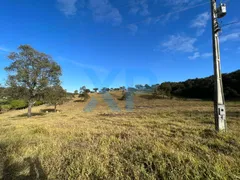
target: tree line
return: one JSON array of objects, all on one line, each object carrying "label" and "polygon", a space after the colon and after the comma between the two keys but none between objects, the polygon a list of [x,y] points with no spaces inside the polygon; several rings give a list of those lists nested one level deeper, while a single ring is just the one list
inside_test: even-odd
[{"label": "tree line", "polygon": [[[163,98],[179,97],[182,98],[193,98],[200,99],[213,100],[214,98],[214,76],[208,76],[210,77],[202,78],[188,79],[188,80],[180,82],[164,82],[160,84],[149,85],[147,84],[143,85],[139,84],[135,85],[135,87],[128,87],[128,91],[135,92],[152,93],[153,97],[158,98],[158,97]],[[240,99],[240,70],[238,70],[233,72],[229,73],[222,74],[222,77],[224,89],[224,94],[226,99],[229,100],[236,100]]]},{"label": "tree line", "polygon": [[[201,78],[191,79],[181,82],[165,82],[160,85],[155,89],[156,93],[164,93],[168,96],[174,96],[188,98],[209,99],[213,100],[214,98],[214,76],[209,76],[211,77]],[[237,70],[237,71],[230,73],[223,74],[222,76],[224,91],[225,99],[230,100],[240,99],[240,70]]]},{"label": "tree line", "polygon": [[[152,93],[153,97],[170,98],[172,97],[189,98],[212,100],[214,99],[214,76],[208,76],[210,77],[202,78],[189,79],[181,82],[164,82],[160,84],[149,85],[147,84],[144,85],[140,84],[136,84],[135,87],[127,87],[127,91],[135,92]],[[236,100],[240,99],[240,70],[239,70],[229,73],[222,74],[222,78],[223,82],[225,99],[230,100]],[[121,86],[118,88],[108,88],[104,87],[98,92],[103,93],[107,91],[111,91],[126,90],[125,86]],[[94,91],[91,91],[87,88],[88,92],[97,92],[99,88],[93,88]]]}]

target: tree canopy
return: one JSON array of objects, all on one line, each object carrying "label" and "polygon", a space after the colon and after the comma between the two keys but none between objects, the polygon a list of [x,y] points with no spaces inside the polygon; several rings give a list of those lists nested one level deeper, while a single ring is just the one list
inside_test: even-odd
[{"label": "tree canopy", "polygon": [[58,105],[64,104],[62,103],[66,100],[67,94],[67,93],[61,86],[57,85],[58,86],[54,86],[46,88],[45,98],[47,103],[52,104],[50,105],[54,105],[54,110],[56,111],[57,104]]},{"label": "tree canopy", "polygon": [[28,102],[28,116],[31,117],[31,108],[35,101],[43,97],[46,88],[50,86],[55,86],[60,84],[59,78],[61,75],[61,69],[59,65],[52,59],[52,57],[43,53],[39,52],[28,45],[22,45],[18,47],[19,52],[13,52],[7,57],[13,62],[9,66],[4,69],[9,73],[8,77],[7,84],[13,91],[19,93],[14,93],[20,98],[25,98]]},{"label": "tree canopy", "polygon": [[98,88],[93,88],[93,89],[96,93],[98,90]]}]

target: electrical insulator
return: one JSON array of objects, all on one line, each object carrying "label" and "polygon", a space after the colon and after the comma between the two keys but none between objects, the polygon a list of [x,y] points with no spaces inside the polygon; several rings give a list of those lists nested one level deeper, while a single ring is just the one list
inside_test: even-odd
[{"label": "electrical insulator", "polygon": [[214,26],[214,32],[216,33],[222,30],[221,29],[219,26],[219,25],[217,21]]}]

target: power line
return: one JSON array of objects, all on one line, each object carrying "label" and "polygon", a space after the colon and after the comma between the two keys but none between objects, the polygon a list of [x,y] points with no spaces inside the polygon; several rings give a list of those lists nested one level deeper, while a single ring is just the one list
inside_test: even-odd
[{"label": "power line", "polygon": [[[209,4],[209,2],[205,2],[205,3],[198,4],[190,7],[180,9],[180,10],[175,11],[160,15],[161,16],[152,17],[155,19],[159,19],[165,16],[166,16],[182,12],[186,11],[190,9],[194,9],[194,8],[208,4]],[[147,21],[149,21],[149,17],[148,19],[142,20],[137,22],[131,23],[130,24],[130,25],[137,24]]]},{"label": "power line", "polygon": [[[136,5],[140,5],[141,3],[141,1],[133,1],[130,3],[120,5],[116,5],[117,7],[118,8],[130,6]],[[153,2],[155,1],[151,0],[149,1],[153,1]],[[146,3],[148,2],[143,2]]]},{"label": "power line", "polygon": [[236,21],[230,23],[224,24],[221,26],[222,28],[228,26],[236,24],[239,24],[240,22],[240,20]]}]

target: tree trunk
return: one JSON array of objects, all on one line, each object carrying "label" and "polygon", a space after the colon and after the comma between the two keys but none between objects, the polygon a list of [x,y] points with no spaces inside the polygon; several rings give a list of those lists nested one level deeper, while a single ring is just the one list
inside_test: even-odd
[{"label": "tree trunk", "polygon": [[54,109],[55,113],[56,112],[57,104],[55,104]]},{"label": "tree trunk", "polygon": [[28,104],[28,117],[31,117],[32,113],[31,115],[32,103],[30,101]]}]

